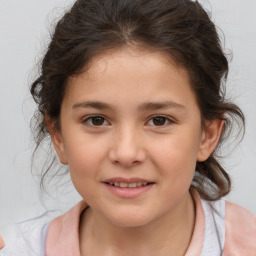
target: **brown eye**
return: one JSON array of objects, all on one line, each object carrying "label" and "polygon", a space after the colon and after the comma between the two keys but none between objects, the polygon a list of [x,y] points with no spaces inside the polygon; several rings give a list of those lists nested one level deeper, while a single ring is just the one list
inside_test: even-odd
[{"label": "brown eye", "polygon": [[173,119],[172,119],[168,117],[159,115],[157,116],[150,117],[152,118],[145,124],[152,127],[159,127],[159,128],[163,127],[163,128],[176,123],[175,122]]},{"label": "brown eye", "polygon": [[104,126],[109,124],[105,118],[101,116],[90,116],[84,120],[83,123],[93,127],[100,126]]},{"label": "brown eye", "polygon": [[156,126],[162,126],[166,124],[167,118],[159,116],[160,117],[156,117],[152,118],[153,124]]},{"label": "brown eye", "polygon": [[96,116],[91,118],[91,123],[95,126],[100,126],[104,124],[105,119],[103,117],[99,116]]}]

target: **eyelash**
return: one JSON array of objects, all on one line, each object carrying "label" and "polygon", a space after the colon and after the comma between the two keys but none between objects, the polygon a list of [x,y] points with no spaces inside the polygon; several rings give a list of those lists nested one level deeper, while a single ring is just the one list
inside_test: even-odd
[{"label": "eyelash", "polygon": [[89,125],[90,126],[95,127],[99,127],[103,126],[103,124],[97,125],[93,124],[93,118],[101,118],[103,122],[103,123],[107,122],[106,118],[100,115],[92,115],[94,116],[89,116],[81,122],[84,123],[85,123]]},{"label": "eyelash", "polygon": [[149,121],[147,123],[151,122],[150,121],[154,122],[154,119],[162,119],[164,120],[164,124],[160,125],[157,125],[153,123],[152,125],[151,123],[151,126],[160,127],[165,127],[167,125],[173,124],[175,123],[174,120],[173,120],[170,118],[165,116],[159,115],[151,117]]},{"label": "eyelash", "polygon": [[[164,127],[169,124],[174,124],[175,122],[171,118],[164,116],[158,115],[150,118],[146,123],[147,124],[151,122],[153,123],[151,124],[149,125],[151,126],[160,127]],[[109,123],[104,116],[98,115],[92,115],[94,116],[89,116],[85,119],[82,122],[87,124],[92,127],[101,127],[107,125],[103,123],[107,122],[109,125]],[[97,125],[93,124],[93,118],[97,118],[102,119],[100,120],[104,122]],[[164,123],[159,125],[157,125],[154,123],[154,119],[156,122],[156,119],[161,119],[157,121],[164,121]]]}]

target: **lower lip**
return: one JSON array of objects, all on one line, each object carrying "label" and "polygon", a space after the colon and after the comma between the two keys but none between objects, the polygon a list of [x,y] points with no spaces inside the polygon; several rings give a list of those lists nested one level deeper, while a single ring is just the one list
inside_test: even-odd
[{"label": "lower lip", "polygon": [[113,186],[106,183],[104,183],[104,184],[110,192],[119,197],[126,198],[134,198],[139,196],[142,194],[143,194],[149,190],[153,187],[154,183],[147,185],[139,187],[133,188],[127,188],[129,187],[124,188]]}]

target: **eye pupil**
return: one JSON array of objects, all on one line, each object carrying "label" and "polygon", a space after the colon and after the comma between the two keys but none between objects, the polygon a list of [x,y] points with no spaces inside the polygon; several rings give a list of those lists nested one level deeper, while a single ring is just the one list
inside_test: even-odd
[{"label": "eye pupil", "polygon": [[161,126],[165,124],[166,120],[166,118],[164,117],[154,117],[153,120],[154,125],[159,126]]},{"label": "eye pupil", "polygon": [[96,117],[92,117],[92,124],[96,126],[98,126],[103,125],[104,121],[104,118],[99,116],[94,116]]}]

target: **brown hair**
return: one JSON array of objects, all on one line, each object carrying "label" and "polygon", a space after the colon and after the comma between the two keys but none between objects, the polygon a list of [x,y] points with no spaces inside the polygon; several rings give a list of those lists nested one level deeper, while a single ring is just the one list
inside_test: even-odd
[{"label": "brown hair", "polygon": [[[244,117],[242,111],[234,104],[226,101],[224,87],[228,72],[228,62],[223,52],[215,26],[209,17],[207,13],[197,1],[185,0],[78,0],[68,12],[57,23],[51,42],[41,64],[41,73],[31,86],[31,93],[38,106],[39,112],[34,115],[38,122],[36,138],[37,146],[49,135],[44,118],[46,114],[58,123],[60,112],[60,108],[68,78],[83,71],[95,56],[108,49],[113,49],[132,44],[137,44],[164,52],[173,59],[176,63],[187,71],[192,89],[194,90],[203,120],[209,120],[220,119],[224,120],[224,128],[218,147],[229,133],[234,120],[243,127],[244,123]],[[230,192],[231,182],[228,174],[220,164],[215,150],[206,161],[197,163],[194,178],[192,184],[204,199],[216,200]],[[43,177],[50,170],[51,161],[43,173]]]}]

